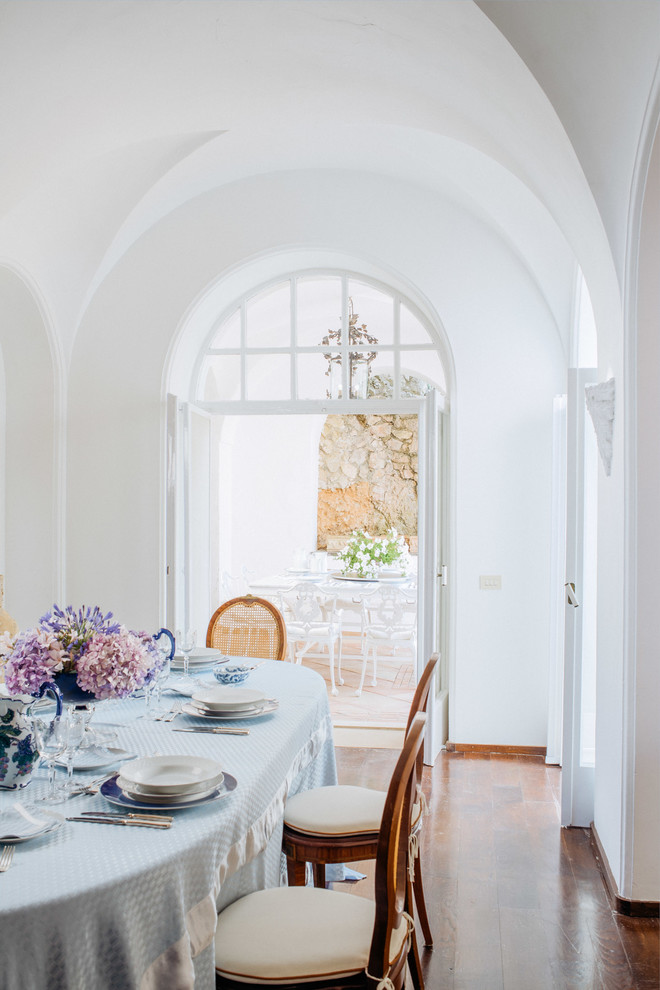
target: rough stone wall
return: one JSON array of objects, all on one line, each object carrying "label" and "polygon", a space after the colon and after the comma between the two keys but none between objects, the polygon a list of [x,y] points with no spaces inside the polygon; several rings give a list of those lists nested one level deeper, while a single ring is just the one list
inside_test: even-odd
[{"label": "rough stone wall", "polygon": [[418,421],[416,415],[381,414],[375,415],[328,415],[320,440],[319,461],[318,549],[341,550],[353,529],[364,529],[373,536],[383,535],[391,526],[408,538],[412,549],[416,551],[417,523]]}]

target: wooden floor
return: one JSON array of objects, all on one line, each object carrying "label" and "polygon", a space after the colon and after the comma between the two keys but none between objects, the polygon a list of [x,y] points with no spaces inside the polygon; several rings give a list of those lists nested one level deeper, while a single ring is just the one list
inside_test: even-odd
[{"label": "wooden floor", "polygon": [[[612,912],[599,871],[591,851],[588,829],[560,829],[558,813],[560,769],[520,758],[473,757],[442,753],[433,769],[426,768],[425,790],[431,807],[423,832],[422,857],[427,904],[435,941],[434,950],[422,950],[427,990],[658,990],[660,983],[658,919],[631,919]],[[385,788],[398,754],[390,749],[337,748],[339,782]],[[373,863],[358,866],[369,878],[354,884],[334,884],[358,896],[372,896]]]}]

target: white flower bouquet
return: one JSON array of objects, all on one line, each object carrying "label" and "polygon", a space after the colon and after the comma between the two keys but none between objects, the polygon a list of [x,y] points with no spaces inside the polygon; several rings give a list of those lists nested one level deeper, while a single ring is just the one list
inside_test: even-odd
[{"label": "white flower bouquet", "polygon": [[402,575],[408,572],[410,565],[409,553],[405,539],[392,528],[384,536],[374,537],[363,531],[354,531],[345,547],[338,555],[338,559],[341,563],[342,574],[355,576],[361,578],[376,578],[383,569],[399,569]]}]

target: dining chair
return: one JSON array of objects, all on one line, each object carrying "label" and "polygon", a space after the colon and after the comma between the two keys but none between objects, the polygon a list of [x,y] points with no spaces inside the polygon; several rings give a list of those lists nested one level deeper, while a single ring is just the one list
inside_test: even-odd
[{"label": "dining chair", "polygon": [[310,583],[301,583],[282,593],[280,598],[282,611],[285,617],[286,630],[292,661],[299,664],[313,646],[324,646],[328,649],[331,689],[332,695],[337,695],[338,691],[335,680],[335,649],[337,650],[338,670],[338,682],[344,684],[341,670],[342,654],[342,632],[341,613],[334,608],[334,599],[321,592]]},{"label": "dining chair", "polygon": [[377,660],[379,647],[389,647],[396,655],[402,649],[408,652],[413,663],[417,653],[417,617],[414,598],[402,589],[394,586],[382,586],[375,595],[365,595],[362,600],[363,614],[362,665],[359,686],[355,693],[359,697],[363,688],[368,660],[370,653],[373,665],[372,686],[377,685]]},{"label": "dining chair", "polygon": [[[376,858],[385,804],[385,792],[364,787],[333,785],[304,791],[287,800],[284,812],[283,850],[287,858],[289,885],[305,884],[307,862],[312,863],[315,886],[325,887],[325,865],[366,860]],[[414,899],[425,945],[431,948],[433,941],[425,902],[420,857],[420,837],[426,800],[422,789],[423,753],[420,749],[417,770],[417,789],[411,820],[410,840],[412,852],[409,879],[408,898],[411,910]],[[433,676],[439,661],[439,654],[433,654],[426,665],[417,685],[410,707],[406,729],[406,740],[417,715],[426,712]],[[414,986],[419,990],[423,989],[423,980],[413,975]],[[413,954],[419,959],[416,938],[413,932]]]},{"label": "dining chair", "polygon": [[206,646],[218,649],[224,654],[229,656],[252,657],[279,660],[283,660],[287,650],[286,630],[283,618],[276,606],[262,598],[246,595],[224,602],[214,613],[208,625]]},{"label": "dining chair", "polygon": [[375,900],[315,887],[279,887],[252,893],[227,906],[219,915],[215,937],[216,988],[223,990],[243,990],[247,987],[279,986],[288,988],[301,985],[311,990],[323,988],[337,990],[375,990],[376,986],[390,990],[404,990],[406,978],[406,960],[414,970],[417,962],[410,958],[412,920],[405,910],[411,812],[415,796],[418,756],[422,746],[426,716],[418,713],[408,733],[385,798],[375,866]]}]

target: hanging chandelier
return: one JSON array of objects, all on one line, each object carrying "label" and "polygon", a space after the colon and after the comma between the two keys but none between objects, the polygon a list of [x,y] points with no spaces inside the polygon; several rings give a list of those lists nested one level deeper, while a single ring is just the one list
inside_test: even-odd
[{"label": "hanging chandelier", "polygon": [[[377,355],[376,351],[348,351],[348,375],[349,397],[355,399],[368,397],[370,367]],[[353,299],[349,296],[348,346],[364,347],[378,344],[378,340],[367,332],[366,324],[358,325],[358,314],[354,313]],[[342,398],[342,365],[343,355],[340,351],[323,353],[329,365],[325,374],[331,379],[326,393],[328,398]],[[330,330],[321,342],[323,346],[342,348],[342,328],[335,330]]]}]

